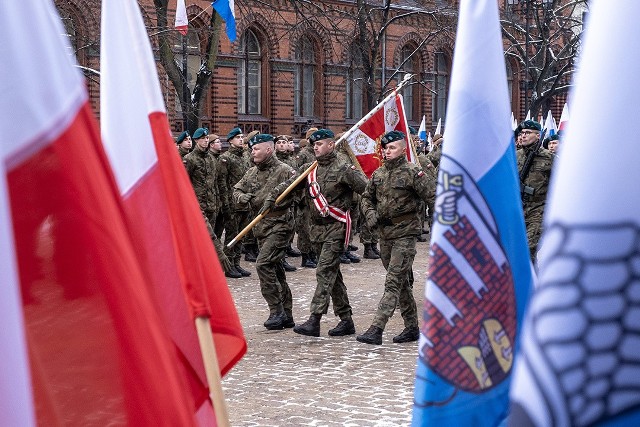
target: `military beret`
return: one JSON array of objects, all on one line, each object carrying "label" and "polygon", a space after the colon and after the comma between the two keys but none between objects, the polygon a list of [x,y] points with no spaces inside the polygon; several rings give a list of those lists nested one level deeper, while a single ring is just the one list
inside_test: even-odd
[{"label": "military beret", "polygon": [[313,144],[318,141],[326,139],[332,139],[334,138],[334,134],[331,130],[327,129],[320,129],[313,132],[308,139],[309,143]]},{"label": "military beret", "polygon": [[550,136],[546,139],[549,141],[554,141],[559,140],[559,136],[558,134],[554,134]]},{"label": "military beret", "polygon": [[514,138],[518,139],[517,138],[518,136],[522,130],[522,126],[519,124],[514,131]]},{"label": "military beret", "polygon": [[286,135],[279,135],[274,138],[274,141],[276,141],[276,142],[281,140],[288,141],[293,139],[290,136]]},{"label": "military beret", "polygon": [[238,135],[242,134],[243,133],[241,129],[239,127],[235,127],[228,133],[227,137],[227,141],[229,141]]},{"label": "military beret", "polygon": [[207,129],[205,128],[198,128],[194,133],[192,138],[195,140],[203,137],[207,135],[208,133]]},{"label": "military beret", "polygon": [[401,140],[405,140],[405,135],[402,131],[392,130],[384,135],[381,140],[381,144],[383,148],[389,143]]},{"label": "military beret", "polygon": [[311,128],[310,128],[306,131],[305,136],[306,139],[309,139],[312,133],[313,134],[316,130],[317,132],[318,128],[313,127]]},{"label": "military beret", "polygon": [[409,131],[410,135],[418,135],[418,131],[414,128],[416,127],[409,126]]},{"label": "military beret", "polygon": [[251,148],[256,145],[262,143],[271,141],[275,141],[272,135],[268,134],[256,134],[249,140],[248,144],[249,148]]},{"label": "military beret", "polygon": [[533,130],[541,131],[542,129],[541,124],[533,120],[526,120],[519,124],[522,130],[526,129]]},{"label": "military beret", "polygon": [[260,133],[259,131],[255,130],[244,136],[243,141],[244,144],[248,144],[249,140],[255,136],[256,135]]},{"label": "military beret", "polygon": [[300,139],[298,144],[300,148],[303,148],[307,146],[308,144],[308,140],[306,139]]},{"label": "military beret", "polygon": [[176,142],[176,144],[179,144],[183,142],[186,138],[186,137],[190,136],[188,131],[184,131],[177,137]]}]

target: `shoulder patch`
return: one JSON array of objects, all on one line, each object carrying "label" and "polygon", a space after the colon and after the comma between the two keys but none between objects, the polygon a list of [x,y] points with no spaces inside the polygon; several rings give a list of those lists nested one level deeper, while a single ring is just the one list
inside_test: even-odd
[{"label": "shoulder patch", "polygon": [[351,169],[353,170],[357,170],[356,169],[355,165],[351,165]]},{"label": "shoulder patch", "polygon": [[419,177],[421,177],[425,175],[424,171],[420,170],[417,175]]}]

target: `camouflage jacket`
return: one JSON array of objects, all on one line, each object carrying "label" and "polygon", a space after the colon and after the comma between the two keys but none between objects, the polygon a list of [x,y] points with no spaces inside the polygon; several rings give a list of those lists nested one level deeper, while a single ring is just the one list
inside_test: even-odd
[{"label": "camouflage jacket", "polygon": [[293,168],[297,168],[298,167],[297,160],[297,156],[292,152],[282,152],[276,151],[275,153],[277,158],[282,162]]},{"label": "camouflage jacket", "polygon": [[367,219],[375,212],[381,239],[392,239],[420,234],[422,229],[422,216],[420,210],[421,201],[426,202],[435,197],[436,181],[418,166],[407,161],[406,156],[401,156],[386,162],[374,172],[362,197],[363,211]]},{"label": "camouflage jacket", "polygon": [[242,178],[251,165],[246,156],[246,150],[232,146],[218,158],[218,163],[220,167],[220,177],[218,181],[223,205],[224,209],[230,212],[236,210],[243,210],[237,209],[232,200],[232,195],[235,184]]},{"label": "camouflage jacket", "polygon": [[[254,217],[269,196],[276,198],[277,194],[274,194],[274,189],[283,182],[298,175],[294,169],[272,156],[263,162],[249,169],[234,187],[233,196],[234,201],[238,204],[238,197],[244,194],[253,194],[248,204],[239,208],[251,211]],[[291,197],[286,197],[280,204],[273,206],[269,214],[254,227],[254,233],[257,238],[265,238],[268,234],[284,230],[289,231],[293,230],[292,212],[289,208],[292,201]]]},{"label": "camouflage jacket", "polygon": [[429,159],[434,166],[438,171],[441,155],[442,157],[442,146],[441,144],[433,147],[433,148],[430,152],[426,154],[428,160]]},{"label": "camouflage jacket", "polygon": [[196,147],[192,152],[188,154],[182,159],[193,187],[201,209],[204,212],[218,212],[221,208],[220,197],[216,183],[218,172],[215,165],[215,159],[209,154],[208,150],[203,151]]},{"label": "camouflage jacket", "polygon": [[312,144],[300,149],[300,150],[296,157],[296,165],[298,168],[303,165],[309,163],[309,164],[315,161],[315,156]]},{"label": "camouflage jacket", "polygon": [[[533,160],[532,165],[526,178],[521,184],[521,189],[523,205],[525,212],[530,209],[537,209],[543,207],[546,201],[547,193],[550,180],[553,159],[553,155],[546,149],[540,147]],[[533,143],[532,145],[518,149],[516,155],[519,175],[521,174],[529,152],[536,146]],[[529,189],[522,191],[525,186]]]},{"label": "camouflage jacket", "polygon": [[181,148],[183,147],[178,146],[178,151],[181,158],[184,158],[190,151],[187,149]]}]

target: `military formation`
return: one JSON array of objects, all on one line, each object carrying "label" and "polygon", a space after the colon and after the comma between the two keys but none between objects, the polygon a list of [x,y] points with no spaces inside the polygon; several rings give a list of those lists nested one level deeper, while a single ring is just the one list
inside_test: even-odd
[{"label": "military formation", "polygon": [[[435,199],[443,137],[437,133],[427,148],[413,133],[409,137],[398,131],[390,131],[381,138],[383,164],[367,179],[347,143],[336,143],[340,136],[327,129],[309,128],[296,153],[293,137],[286,135],[273,136],[255,131],[246,135],[236,126],[225,136],[229,148],[223,152],[221,138],[200,127],[191,135],[185,131],[177,137],[176,143],[202,212],[202,216],[227,278],[238,279],[252,275],[240,262],[254,262],[262,294],[269,312],[263,326],[269,330],[293,329],[294,333],[314,337],[321,336],[320,320],[331,308],[339,323],[327,331],[329,336],[356,335],[347,285],[340,269],[341,264],[359,262],[352,240],[357,230],[364,245],[364,258],[381,261],[385,269],[384,290],[370,328],[355,337],[357,341],[380,346],[385,325],[398,307],[404,322],[404,329],[392,339],[396,343],[412,342],[419,339],[418,312],[413,292],[413,265],[417,241],[426,241]],[[521,123],[515,132],[524,214],[533,261],[542,227],[542,218],[557,137],[543,141],[549,150],[541,146],[539,123],[529,120]],[[292,312],[292,292],[287,281],[287,273],[298,269],[286,260],[301,257],[300,268],[316,268],[316,284],[309,309],[310,315],[306,321],[296,324]],[[407,150],[416,150],[418,162],[414,164],[407,160]],[[258,215],[261,219],[250,227],[246,226]]]}]

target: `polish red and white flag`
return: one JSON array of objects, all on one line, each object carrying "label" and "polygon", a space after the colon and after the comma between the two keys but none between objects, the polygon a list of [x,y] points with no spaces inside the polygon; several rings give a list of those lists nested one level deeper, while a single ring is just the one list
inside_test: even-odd
[{"label": "polish red and white flag", "polygon": [[392,130],[402,131],[407,138],[408,145],[407,156],[408,160],[414,163],[417,161],[414,151],[410,147],[410,139],[409,130],[404,109],[402,94],[397,94],[385,102],[383,107],[379,109],[355,131],[351,133],[347,140],[351,149],[356,157],[364,173],[370,178],[374,171],[382,165],[382,154],[380,142],[384,134]]},{"label": "polish red and white flag", "polygon": [[185,3],[185,0],[177,0],[176,14],[175,19],[175,29],[180,32],[184,36],[186,36],[188,31],[188,21]]},{"label": "polish red and white flag", "polygon": [[201,316],[210,318],[221,374],[225,374],[246,352],[246,343],[236,309],[190,182],[171,135],[152,50],[137,1],[133,0],[111,0],[102,4],[101,69],[101,128],[104,145],[122,198],[130,230],[152,284],[151,289],[163,313],[170,335],[180,354],[190,383],[197,408],[204,404],[209,404],[206,378],[193,319]]},{"label": "polish red and white flag", "polygon": [[[2,353],[0,420],[1,425],[29,425],[35,422],[40,425],[195,425],[194,406],[175,350],[148,288],[149,279],[139,262],[140,250],[131,243],[129,226],[124,222],[121,198],[100,140],[100,134],[88,100],[84,79],[71,58],[63,27],[52,1],[23,0],[19,2],[0,2],[0,30],[2,61],[0,69],[0,134],[5,136],[0,142],[0,227],[2,300],[0,314],[3,321],[1,346],[16,345]],[[31,382],[27,387],[27,364]],[[21,296],[16,295],[18,282]],[[15,394],[5,401],[7,393]],[[19,297],[22,305],[15,307]]]},{"label": "polish red and white flag", "polygon": [[568,105],[569,104],[565,103],[562,111],[560,121],[558,126],[558,130],[561,131],[566,131],[569,121],[569,112]]}]

